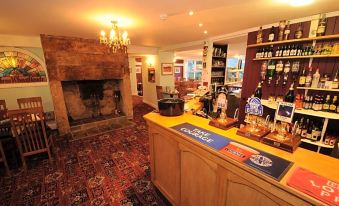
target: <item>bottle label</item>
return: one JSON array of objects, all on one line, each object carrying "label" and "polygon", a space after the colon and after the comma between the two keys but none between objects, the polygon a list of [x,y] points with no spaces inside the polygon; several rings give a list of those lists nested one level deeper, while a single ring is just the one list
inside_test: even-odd
[{"label": "bottle label", "polygon": [[306,81],[306,77],[302,76],[301,76],[299,80],[299,85],[304,85]]},{"label": "bottle label", "polygon": [[325,26],[324,25],[320,25],[317,30],[317,34],[321,34],[325,32]]},{"label": "bottle label", "polygon": [[306,137],[307,133],[307,130],[305,129],[303,129],[301,133],[301,137]]},{"label": "bottle label", "polygon": [[274,39],[274,34],[269,34],[269,41],[273,41]]},{"label": "bottle label", "polygon": [[312,139],[312,134],[311,133],[307,133],[306,136],[307,139]]},{"label": "bottle label", "polygon": [[277,64],[276,67],[276,72],[281,72],[283,69],[283,64]]},{"label": "bottle label", "polygon": [[286,29],[284,32],[284,34],[287,34],[285,35],[290,34],[290,30]]},{"label": "bottle label", "polygon": [[336,109],[336,105],[332,104],[331,104],[329,108],[331,112],[332,111],[335,111]]},{"label": "bottle label", "polygon": [[323,110],[328,110],[329,109],[329,105],[328,104],[324,104],[323,106]]}]

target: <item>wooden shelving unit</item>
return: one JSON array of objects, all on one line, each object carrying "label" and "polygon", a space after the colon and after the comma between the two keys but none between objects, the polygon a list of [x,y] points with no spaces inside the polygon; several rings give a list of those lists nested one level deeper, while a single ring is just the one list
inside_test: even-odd
[{"label": "wooden shelving unit", "polygon": [[[213,44],[212,60],[211,71],[211,83],[216,83],[220,85],[224,85],[226,77],[226,65],[227,53],[228,45]],[[213,75],[214,71],[216,73],[221,73],[224,75],[221,75],[217,74]],[[219,66],[219,65],[223,65],[224,66]]]},{"label": "wooden shelving unit", "polygon": [[315,55],[299,56],[295,56],[279,57],[262,58],[256,58],[252,59],[255,61],[270,60],[290,59],[300,59],[317,58],[335,58],[339,57],[339,54],[333,54],[329,55]]},{"label": "wooden shelving unit", "polygon": [[272,45],[285,44],[299,42],[304,42],[318,40],[339,39],[339,34],[334,34],[336,35],[330,35],[317,37],[307,38],[294,39],[281,41],[268,42],[257,44],[251,44],[246,47],[250,48],[255,47],[268,46]]}]

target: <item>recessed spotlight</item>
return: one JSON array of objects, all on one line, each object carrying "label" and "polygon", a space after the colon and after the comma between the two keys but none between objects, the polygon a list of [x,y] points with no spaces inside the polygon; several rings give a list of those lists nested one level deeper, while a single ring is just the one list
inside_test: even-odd
[{"label": "recessed spotlight", "polygon": [[314,3],[315,0],[275,0],[276,2],[281,3],[289,4],[291,6],[295,7],[304,6]]},{"label": "recessed spotlight", "polygon": [[195,13],[193,11],[189,11],[189,15],[191,16]]},{"label": "recessed spotlight", "polygon": [[199,23],[198,26],[201,27],[204,25],[201,23]]},{"label": "recessed spotlight", "polygon": [[207,34],[209,32],[206,30],[204,30],[204,34]]}]

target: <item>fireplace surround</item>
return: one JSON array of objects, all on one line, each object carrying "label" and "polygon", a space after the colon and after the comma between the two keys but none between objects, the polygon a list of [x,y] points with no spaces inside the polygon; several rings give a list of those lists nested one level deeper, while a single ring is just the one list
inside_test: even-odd
[{"label": "fireplace surround", "polygon": [[[40,36],[45,58],[54,108],[58,129],[60,134],[67,134],[72,132],[71,128],[71,124],[73,120],[89,119],[93,118],[118,115],[124,115],[129,119],[133,118],[132,101],[128,61],[128,55],[124,53],[111,53],[107,47],[100,45],[97,40],[72,37],[54,36],[41,34]],[[76,100],[78,105],[69,103]],[[73,111],[77,105],[80,109]],[[109,104],[105,108],[104,104]],[[73,106],[72,110],[68,110]],[[116,110],[120,111],[119,114]]]}]

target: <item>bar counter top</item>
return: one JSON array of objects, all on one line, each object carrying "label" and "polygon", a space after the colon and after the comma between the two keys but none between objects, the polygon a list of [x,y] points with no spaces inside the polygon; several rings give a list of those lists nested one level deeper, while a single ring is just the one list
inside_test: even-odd
[{"label": "bar counter top", "polygon": [[[192,143],[214,155],[215,155],[242,168],[247,167],[250,172],[273,184],[284,188],[290,192],[304,196],[305,194],[298,191],[287,185],[287,181],[297,167],[301,167],[334,181],[339,182],[339,160],[335,158],[298,147],[294,153],[290,153],[264,144],[238,135],[236,134],[237,128],[232,128],[228,130],[223,130],[209,125],[209,120],[193,115],[188,112],[180,116],[174,117],[166,117],[152,111],[144,116],[148,123],[153,123],[178,136],[183,139]],[[211,148],[180,133],[170,127],[183,123],[189,123],[228,138],[249,146],[282,158],[290,161],[294,163],[292,166],[280,181],[277,181],[264,175],[250,168]],[[314,199],[309,196],[309,198]]]}]

